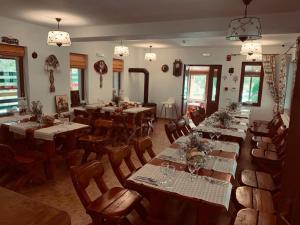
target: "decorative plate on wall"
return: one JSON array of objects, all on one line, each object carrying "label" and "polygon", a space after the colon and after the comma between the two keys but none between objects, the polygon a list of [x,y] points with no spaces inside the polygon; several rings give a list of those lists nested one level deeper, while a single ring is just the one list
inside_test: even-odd
[{"label": "decorative plate on wall", "polygon": [[169,66],[165,64],[163,66],[162,64],[161,70],[164,72],[168,72],[169,70]]}]

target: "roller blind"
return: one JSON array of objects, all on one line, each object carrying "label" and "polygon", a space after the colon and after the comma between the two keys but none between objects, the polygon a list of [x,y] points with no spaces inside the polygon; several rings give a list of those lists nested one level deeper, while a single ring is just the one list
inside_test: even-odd
[{"label": "roller blind", "polygon": [[21,46],[10,45],[6,44],[0,44],[0,56],[15,57],[23,57],[25,54],[25,47]]},{"label": "roller blind", "polygon": [[87,65],[87,55],[83,54],[74,53],[70,53],[70,68],[86,69]]},{"label": "roller blind", "polygon": [[113,59],[113,72],[123,72],[124,70],[124,61],[120,59]]}]

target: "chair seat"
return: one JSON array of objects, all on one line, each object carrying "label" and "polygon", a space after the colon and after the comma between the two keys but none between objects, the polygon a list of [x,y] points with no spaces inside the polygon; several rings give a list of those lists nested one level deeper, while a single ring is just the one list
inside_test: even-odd
[{"label": "chair seat", "polygon": [[257,148],[266,150],[271,151],[277,152],[275,151],[277,151],[276,146],[275,144],[263,142],[257,142],[257,145],[256,143]]},{"label": "chair seat", "polygon": [[279,160],[278,154],[276,152],[272,151],[270,151],[262,149],[252,149],[251,155],[256,158],[258,158],[263,159],[276,161]]},{"label": "chair seat", "polygon": [[236,190],[236,199],[239,204],[246,208],[250,208],[263,212],[270,213],[274,213],[275,211],[272,197],[271,192],[264,190],[259,189],[245,186],[241,186],[243,187],[238,187]]},{"label": "chair seat", "polygon": [[277,219],[275,215],[270,213],[265,213],[257,211],[256,210],[247,208],[248,209],[243,209],[238,212],[235,220],[234,225],[255,225],[259,224],[264,225],[276,225],[277,223],[276,224]]},{"label": "chair seat", "polygon": [[254,126],[256,127],[251,127],[250,130],[250,132],[256,135],[261,136],[269,136],[270,134],[270,129],[263,127],[258,127]]},{"label": "chair seat", "polygon": [[98,143],[103,142],[109,140],[107,137],[94,135],[83,135],[85,136],[81,136],[78,140],[81,142],[89,142]]},{"label": "chair seat", "polygon": [[95,200],[89,205],[87,209],[88,213],[94,214],[97,213],[101,213],[103,216],[111,219],[114,218],[118,219],[119,218],[125,216],[132,211],[135,206],[135,204],[141,200],[142,196],[136,192],[124,188],[118,187],[114,187]]},{"label": "chair seat", "polygon": [[257,142],[270,143],[268,144],[272,143],[272,138],[268,137],[258,136],[253,136],[252,139],[252,141]]},{"label": "chair seat", "polygon": [[243,170],[241,173],[241,183],[244,185],[252,187],[266,190],[270,191],[274,191],[276,188],[276,186],[272,177],[269,173],[262,172],[253,170]]}]

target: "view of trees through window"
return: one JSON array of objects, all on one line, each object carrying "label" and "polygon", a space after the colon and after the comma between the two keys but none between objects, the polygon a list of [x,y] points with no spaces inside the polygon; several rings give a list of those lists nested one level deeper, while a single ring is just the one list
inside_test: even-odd
[{"label": "view of trees through window", "polygon": [[18,103],[18,88],[17,61],[16,59],[0,58],[0,113],[5,113],[9,110],[13,109],[17,109]]},{"label": "view of trees through window", "polygon": [[245,65],[244,72],[244,77],[242,87],[241,101],[244,103],[251,104],[258,104],[260,91],[260,87],[262,70],[262,66],[260,65]]},{"label": "view of trees through window", "polygon": [[71,68],[70,75],[70,87],[71,91],[81,90],[80,89],[80,76],[81,72],[80,69],[75,68]]},{"label": "view of trees through window", "polygon": [[190,91],[189,98],[195,100],[205,101],[206,99],[206,88],[207,76],[205,75],[192,75],[190,81]]}]

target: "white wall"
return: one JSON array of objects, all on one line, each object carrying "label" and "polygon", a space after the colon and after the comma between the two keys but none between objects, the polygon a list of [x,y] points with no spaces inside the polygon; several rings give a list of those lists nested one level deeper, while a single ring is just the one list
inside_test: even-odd
[{"label": "white wall", "polygon": [[[61,48],[54,46],[48,46],[46,42],[49,28],[43,27],[1,17],[0,18],[0,36],[12,36],[18,39],[21,46],[26,46],[25,65],[25,77],[27,96],[30,101],[35,100],[40,100],[44,106],[44,112],[54,112],[55,110],[54,96],[61,94],[68,94],[69,80],[69,48]],[[44,69],[44,65],[45,59],[51,54],[55,54],[60,63],[60,70],[54,73],[56,90],[53,94],[49,92],[49,85],[48,74]],[[38,58],[34,59],[30,56],[35,50],[38,54]]]},{"label": "white wall", "polygon": [[[221,89],[220,94],[219,107],[224,107],[230,101],[238,101],[239,93],[241,70],[242,61],[245,61],[245,56],[233,56],[231,61],[226,62],[226,55],[235,53],[239,53],[240,48],[170,48],[166,49],[154,49],[153,52],[157,53],[157,61],[152,62],[144,61],[141,56],[139,65],[148,69],[150,73],[150,82],[149,101],[159,103],[166,100],[167,98],[172,96],[176,98],[177,106],[180,111],[181,107],[181,100],[183,76],[178,77],[172,76],[173,63],[175,59],[181,59],[184,64],[211,64],[222,65],[222,76],[227,75],[227,80],[221,79]],[[262,102],[261,107],[253,107],[253,119],[259,118],[268,120],[272,117],[273,101],[269,91],[268,85],[264,81],[263,89]],[[283,50],[279,47],[264,47],[264,53],[279,53]],[[168,72],[164,74],[161,70],[161,66],[166,63],[170,68]],[[229,77],[228,70],[232,66],[235,71],[233,75]],[[211,53],[211,57],[203,57],[202,53],[207,52]],[[236,75],[238,76],[239,80],[235,83],[232,78]],[[230,89],[227,91],[223,90],[226,86]],[[237,89],[234,91],[230,91],[233,87]],[[160,103],[157,108],[160,109],[161,105]]]}]

